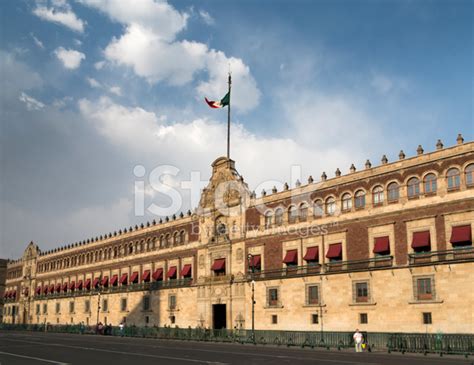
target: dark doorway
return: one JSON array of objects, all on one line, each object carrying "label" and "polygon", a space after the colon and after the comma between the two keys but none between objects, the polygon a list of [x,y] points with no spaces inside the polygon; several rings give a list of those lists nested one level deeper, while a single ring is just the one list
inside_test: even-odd
[{"label": "dark doorway", "polygon": [[213,307],[213,328],[216,329],[224,329],[227,327],[226,322],[226,304],[214,304]]}]

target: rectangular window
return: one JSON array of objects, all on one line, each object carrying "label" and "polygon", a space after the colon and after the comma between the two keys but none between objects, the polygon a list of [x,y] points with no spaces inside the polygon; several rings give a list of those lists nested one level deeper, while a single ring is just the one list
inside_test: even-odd
[{"label": "rectangular window", "polygon": [[36,307],[36,315],[40,315],[40,304],[37,304]]},{"label": "rectangular window", "polygon": [[102,304],[102,310],[103,312],[107,312],[108,310],[108,301],[107,299],[103,299]]},{"label": "rectangular window", "polygon": [[45,304],[47,303],[43,304],[43,314],[47,314],[47,304]]},{"label": "rectangular window", "polygon": [[149,311],[150,309],[150,297],[148,296],[144,296],[143,299],[143,310],[145,311]]},{"label": "rectangular window", "polygon": [[317,285],[308,285],[307,288],[307,305],[315,305],[319,304],[319,286]]},{"label": "rectangular window", "polygon": [[149,324],[149,316],[145,316],[145,323],[148,324]]},{"label": "rectangular window", "polygon": [[432,324],[432,313],[430,312],[424,312],[423,315],[423,324],[427,325],[428,324]]},{"label": "rectangular window", "polygon": [[433,282],[433,278],[429,277],[423,277],[421,278],[417,278],[416,281],[416,293],[415,298],[418,300],[430,300],[434,299]]},{"label": "rectangular window", "polygon": [[267,297],[268,295],[268,306],[278,306],[279,301],[279,297],[278,288],[268,288]]},{"label": "rectangular window", "polygon": [[84,310],[87,314],[88,313],[90,312],[90,301],[88,300],[86,300],[84,304]]},{"label": "rectangular window", "polygon": [[311,317],[311,323],[314,324],[318,324],[319,322],[319,315],[317,314],[312,314]]},{"label": "rectangular window", "polygon": [[121,311],[126,311],[127,309],[127,298],[121,298],[121,302],[120,302],[121,304],[120,309],[121,307]]},{"label": "rectangular window", "polygon": [[358,303],[365,303],[369,301],[369,283],[367,282],[356,282],[354,286],[355,296],[355,302]]},{"label": "rectangular window", "polygon": [[176,308],[176,296],[174,295],[169,295],[169,310],[175,310]]},{"label": "rectangular window", "polygon": [[272,315],[271,320],[272,320],[272,324],[277,324],[278,322],[278,316],[276,315]]},{"label": "rectangular window", "polygon": [[70,301],[72,302],[69,302],[69,313],[74,313],[75,307],[74,302]]},{"label": "rectangular window", "polygon": [[56,303],[55,313],[57,314],[60,313],[60,303]]},{"label": "rectangular window", "polygon": [[359,323],[362,324],[367,324],[368,322],[368,314],[366,313],[360,313],[359,316]]}]

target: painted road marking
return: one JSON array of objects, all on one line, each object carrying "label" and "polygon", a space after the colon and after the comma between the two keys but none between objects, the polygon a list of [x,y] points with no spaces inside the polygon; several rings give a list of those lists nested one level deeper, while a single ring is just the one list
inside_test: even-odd
[{"label": "painted road marking", "polygon": [[30,359],[35,360],[42,362],[53,363],[53,364],[62,365],[70,365],[67,363],[65,363],[52,360],[45,359],[23,355],[12,353],[11,353],[0,351],[0,354],[22,358]]}]

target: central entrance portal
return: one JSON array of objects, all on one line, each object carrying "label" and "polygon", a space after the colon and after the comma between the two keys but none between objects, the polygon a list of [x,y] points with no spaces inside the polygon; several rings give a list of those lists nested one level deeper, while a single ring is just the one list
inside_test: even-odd
[{"label": "central entrance portal", "polygon": [[216,329],[223,329],[227,328],[226,321],[226,304],[214,304],[213,307],[213,328]]}]

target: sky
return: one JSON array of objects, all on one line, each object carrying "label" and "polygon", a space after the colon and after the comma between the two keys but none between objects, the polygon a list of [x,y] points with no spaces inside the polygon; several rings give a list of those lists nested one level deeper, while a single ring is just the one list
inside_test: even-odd
[{"label": "sky", "polygon": [[[45,251],[161,217],[146,209],[141,215],[136,208],[137,193],[144,197],[144,206],[170,207],[169,190],[181,192],[177,212],[196,208],[196,197],[185,186],[196,173],[204,185],[211,173],[210,163],[226,153],[227,109],[210,109],[203,99],[220,100],[227,92],[227,72],[232,73],[231,116],[231,157],[250,188],[258,193],[286,181],[293,186],[292,166],[299,166],[303,183],[310,174],[318,181],[323,170],[331,177],[337,167],[347,174],[352,163],[360,170],[369,158],[376,167],[384,154],[393,162],[401,149],[411,157],[420,143],[426,152],[433,151],[438,138],[447,146],[454,145],[458,132],[468,141],[473,141],[473,2],[468,0],[350,0],[172,1],[148,0],[5,0],[1,1],[0,67],[2,86],[0,90],[0,258],[19,258],[31,240]],[[158,168],[163,170],[161,190],[149,184],[150,173]]]}]

